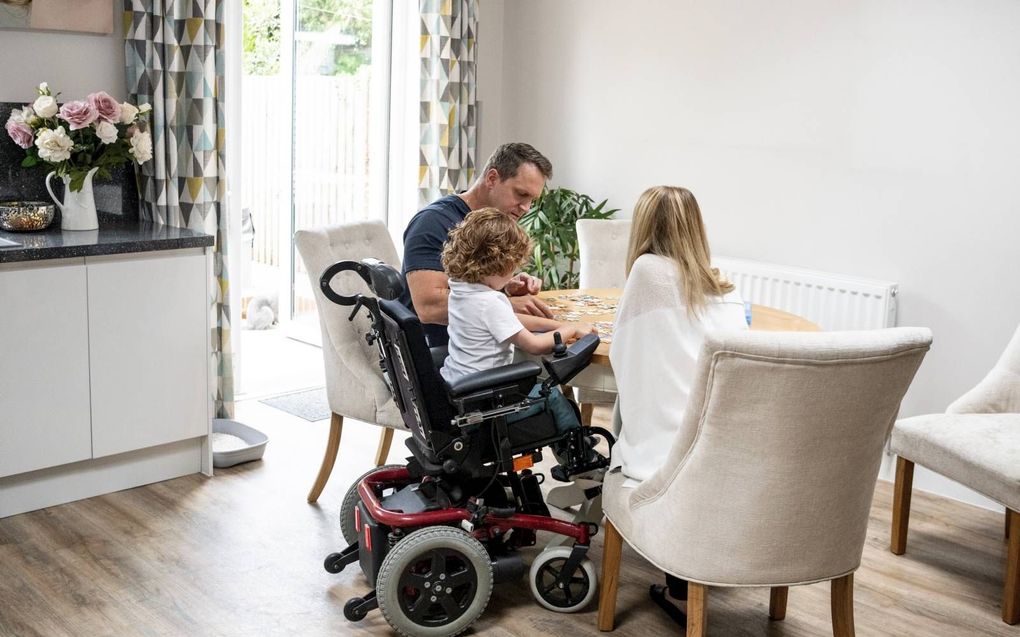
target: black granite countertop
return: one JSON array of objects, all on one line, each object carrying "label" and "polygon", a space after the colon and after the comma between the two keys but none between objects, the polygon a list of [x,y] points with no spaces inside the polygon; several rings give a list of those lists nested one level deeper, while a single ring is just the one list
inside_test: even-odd
[{"label": "black granite countertop", "polygon": [[[19,233],[0,231],[0,263],[143,252],[212,246],[215,242],[212,235],[181,228],[123,219],[119,216],[100,213],[98,230],[86,231],[60,231],[58,220],[44,231]],[[5,247],[4,240],[18,242],[17,246]]]}]

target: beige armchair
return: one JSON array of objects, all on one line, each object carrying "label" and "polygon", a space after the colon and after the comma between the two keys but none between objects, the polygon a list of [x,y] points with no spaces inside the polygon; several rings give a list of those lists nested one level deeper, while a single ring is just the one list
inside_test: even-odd
[{"label": "beige armchair", "polygon": [[995,366],[979,384],[948,407],[945,414],[924,415],[898,421],[893,428],[890,446],[897,457],[890,551],[901,556],[906,548],[914,463],[919,464],[977,491],[1005,506],[1005,533],[1008,543],[1002,613],[1003,621],[1009,624],[1020,624],[1020,486],[1020,328],[1018,328]]},{"label": "beige armchair", "polygon": [[[579,253],[579,284],[582,289],[601,288],[623,288],[626,280],[626,262],[631,224],[631,219],[581,219],[576,222]],[[594,404],[611,405],[616,399],[615,393],[579,388],[577,398],[581,411],[583,424],[590,425]]]},{"label": "beige armchair", "polygon": [[[378,351],[364,340],[371,324],[365,312],[360,312],[354,321],[349,321],[350,308],[342,307],[326,299],[320,289],[319,278],[326,268],[341,260],[360,260],[367,257],[377,258],[396,267],[400,265],[392,240],[384,224],[380,222],[359,222],[295,232],[295,242],[306,267],[315,296],[321,327],[328,403],[332,412],[329,437],[320,470],[308,495],[308,502],[316,502],[330,475],[338,453],[344,417],[379,425],[382,429],[375,460],[376,466],[384,464],[388,454],[394,428],[406,428],[383,378],[379,365]],[[334,277],[333,288],[343,295],[370,293],[362,278],[352,275]]]},{"label": "beige armchair", "polygon": [[839,637],[853,635],[853,573],[860,565],[873,493],[884,444],[902,398],[932,341],[929,329],[898,328],[876,331],[813,333],[744,332],[708,336],[702,350],[690,398],[666,465],[646,481],[629,488],[621,471],[609,472],[604,483],[605,543],[598,623],[601,630],[613,629],[619,565],[623,539],[659,569],[689,582],[687,637],[700,637],[706,630],[706,597],[710,587],[771,587],[770,618],[784,618],[788,587],[831,580],[833,633]]}]

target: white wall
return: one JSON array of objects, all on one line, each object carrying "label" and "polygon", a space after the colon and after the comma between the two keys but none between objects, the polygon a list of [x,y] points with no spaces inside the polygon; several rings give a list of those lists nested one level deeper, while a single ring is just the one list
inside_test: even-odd
[{"label": "white wall", "polygon": [[126,98],[124,41],[121,30],[122,18],[120,0],[114,3],[114,34],[101,35],[51,31],[0,30],[0,102],[31,102],[36,96],[35,88],[41,81],[47,81],[52,90],[62,92],[61,101],[82,98],[92,92],[103,90],[121,101]]},{"label": "white wall", "polygon": [[699,197],[715,253],[897,281],[901,288],[899,324],[931,326],[936,341],[903,404],[904,416],[940,410],[985,375],[1020,321],[1020,189],[1016,188],[1020,159],[1020,4],[1007,0],[865,0],[854,2],[805,0],[768,3],[653,0],[627,4],[605,0],[515,0],[504,11],[501,138],[531,142],[553,161],[557,183],[607,198],[627,216],[642,189],[662,183],[687,186]]}]

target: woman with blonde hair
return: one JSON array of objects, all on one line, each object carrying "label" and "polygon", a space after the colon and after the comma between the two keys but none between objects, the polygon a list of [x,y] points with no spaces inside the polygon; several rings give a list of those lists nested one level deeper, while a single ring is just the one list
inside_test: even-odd
[{"label": "woman with blonde hair", "polygon": [[[748,330],[743,301],[730,282],[725,281],[711,264],[710,251],[700,209],[692,193],[683,187],[658,186],[646,190],[635,204],[627,262],[627,279],[617,315],[610,357],[619,392],[613,423],[620,433],[612,450],[611,471],[621,470],[626,477],[625,486],[636,486],[655,475],[664,465],[678,433],[694,379],[696,364],[706,333],[718,330]],[[669,598],[682,603],[687,599],[687,582],[666,573],[667,586],[650,586],[651,598],[674,619],[683,623],[682,611]]]},{"label": "woman with blonde hair", "polygon": [[612,465],[621,467],[631,486],[650,478],[665,462],[681,423],[705,333],[717,330],[747,330],[743,301],[730,282],[725,281],[711,265],[710,251],[700,209],[694,195],[683,187],[660,186],[647,189],[635,204],[627,262],[627,279],[617,315],[610,355],[618,389],[620,434],[613,451]]}]

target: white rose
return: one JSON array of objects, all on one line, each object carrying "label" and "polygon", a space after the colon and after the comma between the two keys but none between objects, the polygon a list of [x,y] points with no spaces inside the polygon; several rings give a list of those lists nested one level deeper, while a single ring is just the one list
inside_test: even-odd
[{"label": "white rose", "polygon": [[120,123],[125,124],[131,124],[134,120],[140,110],[133,105],[126,102],[121,104],[121,112]]},{"label": "white rose", "polygon": [[40,95],[35,101],[32,106],[35,113],[42,118],[50,118],[57,114],[58,110],[58,106],[56,101],[52,96],[46,95]]},{"label": "white rose", "polygon": [[71,154],[70,152],[73,146],[73,142],[67,134],[61,125],[56,130],[46,129],[39,129],[35,143],[39,150],[39,157],[45,161],[56,163],[69,159]]},{"label": "white rose", "polygon": [[150,104],[146,103],[144,104],[139,105],[138,109],[140,114],[145,114],[151,111],[152,110],[152,106]]},{"label": "white rose", "polygon": [[118,131],[115,125],[109,122],[103,121],[99,121],[96,125],[96,133],[100,140],[104,144],[110,144],[118,140]]},{"label": "white rose", "polygon": [[38,91],[42,94],[44,94],[49,91],[48,83],[46,82],[41,82],[38,86]]},{"label": "white rose", "polygon": [[138,164],[140,164],[151,159],[153,155],[152,139],[149,132],[139,132],[130,138],[131,149],[127,152],[132,155]]}]

